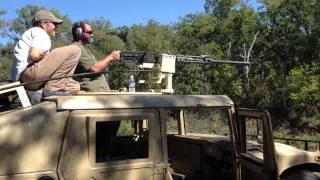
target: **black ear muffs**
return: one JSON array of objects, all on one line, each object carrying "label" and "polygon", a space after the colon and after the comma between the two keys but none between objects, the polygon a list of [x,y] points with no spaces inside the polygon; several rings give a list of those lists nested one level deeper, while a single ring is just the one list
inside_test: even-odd
[{"label": "black ear muffs", "polygon": [[74,23],[74,24],[72,28],[72,33],[75,40],[79,40],[83,34],[83,29],[82,31],[83,23],[84,22],[78,22]]}]

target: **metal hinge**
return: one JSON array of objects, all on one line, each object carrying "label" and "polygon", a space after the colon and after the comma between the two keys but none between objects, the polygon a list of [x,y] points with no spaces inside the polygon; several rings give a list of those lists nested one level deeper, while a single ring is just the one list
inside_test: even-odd
[{"label": "metal hinge", "polygon": [[168,164],[164,163],[158,163],[157,165],[156,163],[153,167],[153,174],[164,174],[166,169],[168,168]]}]

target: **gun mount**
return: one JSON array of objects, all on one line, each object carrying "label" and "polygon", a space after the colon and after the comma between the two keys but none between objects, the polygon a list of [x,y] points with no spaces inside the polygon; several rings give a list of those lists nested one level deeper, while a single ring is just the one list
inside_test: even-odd
[{"label": "gun mount", "polygon": [[183,55],[179,54],[175,55],[171,55],[162,53],[150,52],[146,52],[124,51],[126,52],[121,52],[120,56],[120,60],[125,61],[136,61],[138,65],[138,68],[143,69],[150,69],[154,70],[157,74],[157,79],[156,83],[160,84],[162,81],[162,79],[165,79],[166,88],[161,90],[162,93],[173,93],[174,89],[172,87],[172,77],[175,72],[175,66],[176,62],[179,63],[187,63],[210,64],[216,63],[225,64],[229,64],[249,66],[250,62],[239,61],[223,60],[217,60],[213,59],[208,56],[201,56]]}]

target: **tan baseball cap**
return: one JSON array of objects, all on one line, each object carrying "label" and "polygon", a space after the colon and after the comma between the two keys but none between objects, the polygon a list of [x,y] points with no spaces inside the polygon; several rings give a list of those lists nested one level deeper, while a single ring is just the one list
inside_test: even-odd
[{"label": "tan baseball cap", "polygon": [[34,16],[34,20],[35,22],[40,21],[48,20],[55,23],[61,24],[63,21],[63,20],[56,18],[54,14],[52,12],[44,10],[39,10]]}]

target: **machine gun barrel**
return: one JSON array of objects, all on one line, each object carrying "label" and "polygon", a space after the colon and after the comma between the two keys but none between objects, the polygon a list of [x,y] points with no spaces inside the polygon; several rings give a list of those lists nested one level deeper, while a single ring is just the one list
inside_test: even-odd
[{"label": "machine gun barrel", "polygon": [[214,59],[204,56],[194,56],[182,55],[178,55],[176,56],[176,60],[177,62],[188,63],[194,63],[207,64],[216,63],[231,64],[248,65],[250,64],[250,62],[240,61],[222,60],[218,60]]},{"label": "machine gun barrel", "polygon": [[[120,53],[120,60],[137,61],[139,65],[140,64],[145,63],[158,63],[161,58],[163,54],[154,52],[133,51],[132,51],[125,51]],[[176,57],[175,58],[176,62],[187,63],[191,63],[208,64],[215,63],[230,64],[249,65],[250,63],[251,62],[239,61],[223,60],[219,60],[213,59],[207,56],[199,56],[183,55],[177,54],[179,55],[172,55]]]}]

